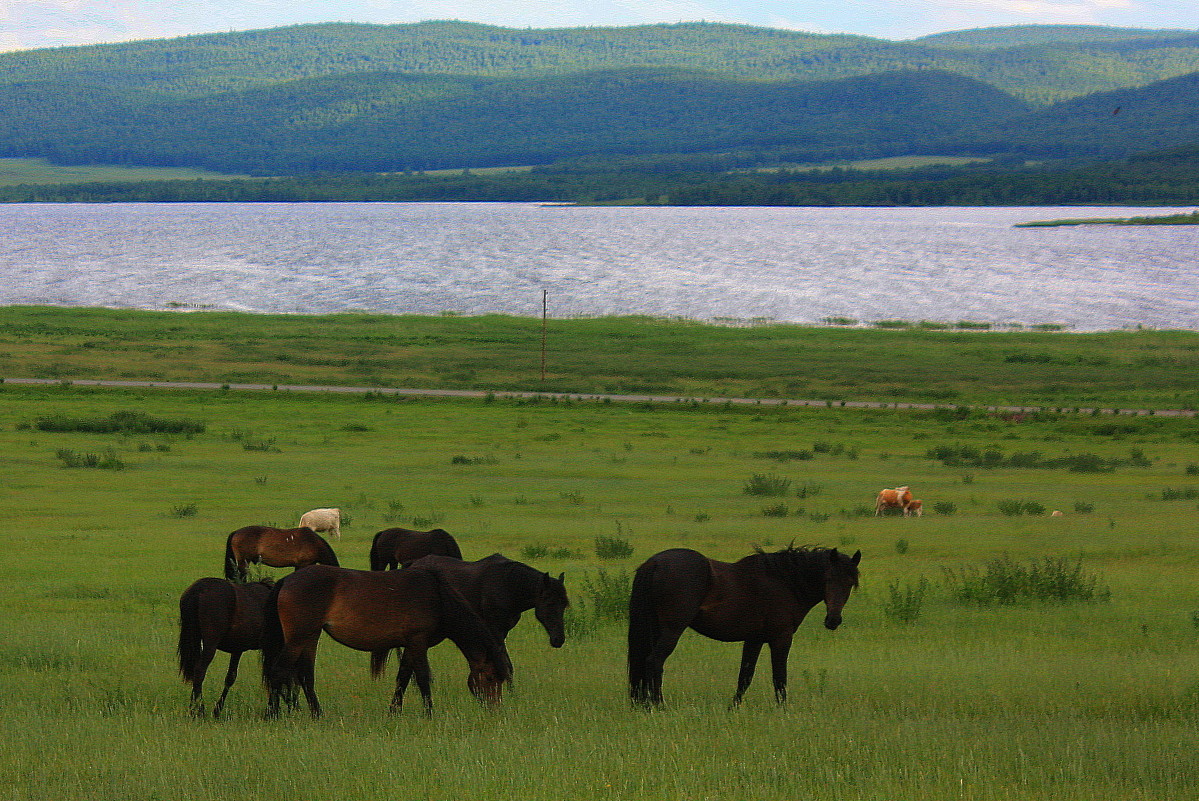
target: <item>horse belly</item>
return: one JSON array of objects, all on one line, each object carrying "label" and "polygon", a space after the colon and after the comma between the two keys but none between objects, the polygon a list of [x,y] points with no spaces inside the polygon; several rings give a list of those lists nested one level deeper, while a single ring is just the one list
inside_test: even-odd
[{"label": "horse belly", "polygon": [[735,642],[762,639],[763,629],[756,618],[744,619],[734,615],[723,615],[716,611],[702,610],[690,626],[693,630],[702,635],[718,641],[727,642]]},{"label": "horse belly", "polygon": [[410,643],[414,636],[412,629],[401,620],[382,618],[369,618],[357,615],[332,616],[324,625],[324,631],[337,642],[353,649],[365,651],[374,651],[384,648],[404,647]]}]

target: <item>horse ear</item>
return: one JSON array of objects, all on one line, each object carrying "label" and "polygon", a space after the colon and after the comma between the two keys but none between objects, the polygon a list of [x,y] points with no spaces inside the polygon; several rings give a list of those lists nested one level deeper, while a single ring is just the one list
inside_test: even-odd
[{"label": "horse ear", "polygon": [[861,557],[861,552],[859,548],[851,558],[852,563],[856,566],[859,564]]},{"label": "horse ear", "polygon": [[564,583],[564,577],[565,575],[563,571],[558,577],[558,581]]}]

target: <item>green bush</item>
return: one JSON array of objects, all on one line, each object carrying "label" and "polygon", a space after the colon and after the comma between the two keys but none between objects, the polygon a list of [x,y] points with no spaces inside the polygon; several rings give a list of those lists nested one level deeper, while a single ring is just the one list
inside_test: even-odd
[{"label": "green bush", "polygon": [[945,581],[950,597],[959,602],[981,605],[1008,605],[1026,601],[1104,601],[1110,599],[1110,591],[1101,585],[1098,577],[1084,571],[1080,559],[1072,560],[1062,557],[1047,557],[1024,564],[1017,563],[1006,554],[989,560],[982,568],[967,566],[957,571],[945,570]]},{"label": "green bush", "polygon": [[595,552],[597,557],[601,559],[615,559],[626,558],[632,555],[634,550],[628,541],[617,537],[597,536],[594,541]]},{"label": "green bush", "polygon": [[788,494],[791,483],[791,479],[770,474],[759,474],[755,473],[745,483],[743,490],[744,494],[759,496],[783,496]]},{"label": "green bush", "polygon": [[66,468],[89,468],[115,470],[123,470],[127,465],[117,457],[114,450],[108,449],[102,454],[86,453],[82,455],[70,449],[57,449],[56,456]]},{"label": "green bush", "polygon": [[909,624],[915,622],[921,615],[924,601],[929,585],[928,580],[922,576],[916,584],[906,583],[901,588],[898,582],[891,582],[888,587],[888,598],[884,601],[883,610],[886,619],[896,623]]},{"label": "green bush", "polygon": [[137,411],[118,411],[106,417],[74,418],[58,415],[40,417],[35,420],[33,427],[40,431],[60,433],[67,432],[108,434],[113,433],[134,435],[161,434],[189,435],[203,433],[206,426],[202,423],[194,420],[161,418]]}]

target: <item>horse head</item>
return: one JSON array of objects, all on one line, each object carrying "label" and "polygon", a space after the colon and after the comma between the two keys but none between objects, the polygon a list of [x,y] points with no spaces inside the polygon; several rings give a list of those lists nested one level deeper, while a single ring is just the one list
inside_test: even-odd
[{"label": "horse head", "polygon": [[830,630],[838,628],[842,621],[842,611],[853,589],[857,587],[859,574],[858,567],[861,557],[860,549],[851,557],[840,553],[835,547],[828,554],[828,564],[825,569],[824,582],[824,599],[826,607],[825,627]]},{"label": "horse head", "polygon": [[510,675],[510,671],[486,658],[469,658],[470,670],[467,683],[470,691],[482,703],[487,706],[498,706],[501,700],[503,684]]},{"label": "horse head", "polygon": [[550,645],[555,648],[561,647],[565,641],[564,618],[565,609],[569,606],[569,601],[564,583],[564,572],[556,579],[546,573],[542,575],[533,612],[549,636]]}]

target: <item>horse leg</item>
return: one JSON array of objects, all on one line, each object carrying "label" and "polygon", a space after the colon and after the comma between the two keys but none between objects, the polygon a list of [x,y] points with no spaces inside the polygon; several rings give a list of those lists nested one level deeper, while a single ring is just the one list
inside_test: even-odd
[{"label": "horse leg", "polygon": [[787,697],[786,685],[787,681],[788,657],[792,641],[790,636],[771,643],[770,649],[773,681],[776,701],[780,705],[786,703]]},{"label": "horse leg", "polygon": [[213,717],[218,719],[222,711],[228,693],[237,678],[238,667],[242,652],[230,652],[230,659],[223,690],[213,709]]},{"label": "horse leg", "polygon": [[677,645],[679,639],[685,629],[665,629],[660,632],[646,660],[645,690],[644,703],[651,707],[659,706],[663,703],[662,684],[664,664]]},{"label": "horse leg", "polygon": [[215,656],[216,648],[212,646],[205,640],[194,670],[193,676],[190,709],[192,716],[203,717],[205,713],[202,701],[202,687],[208,669]]},{"label": "horse leg", "polygon": [[411,670],[415,677],[418,688],[422,696],[425,717],[431,717],[433,709],[431,690],[431,669],[428,661],[427,648],[416,646],[407,646],[404,651],[404,656],[402,661],[409,662]]},{"label": "horse leg", "polygon": [[746,641],[743,645],[742,658],[738,676],[737,689],[730,705],[731,709],[740,706],[744,693],[751,684],[763,644],[762,642]]},{"label": "horse leg", "polygon": [[297,667],[297,677],[309,706],[310,713],[313,718],[318,718],[323,714],[314,690],[314,674],[316,650],[316,639],[313,643],[300,654]]},{"label": "horse leg", "polygon": [[397,672],[395,688],[389,711],[399,713],[402,708],[402,699],[414,671],[412,666],[409,662],[407,656],[407,649],[402,649],[399,661],[399,667]]}]

